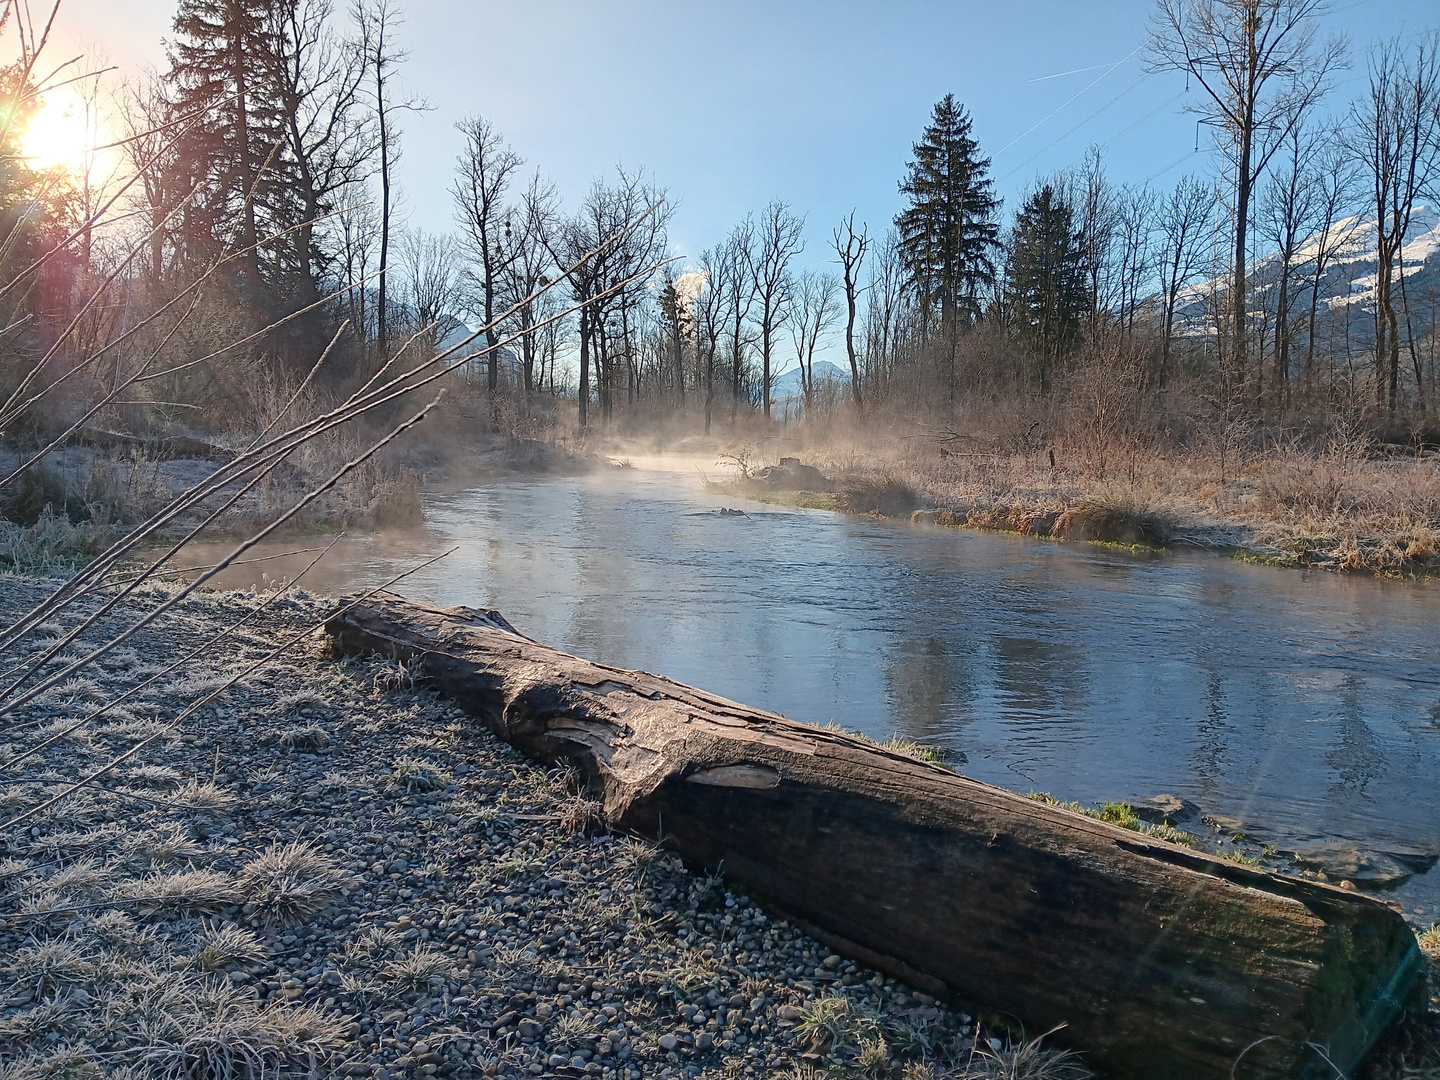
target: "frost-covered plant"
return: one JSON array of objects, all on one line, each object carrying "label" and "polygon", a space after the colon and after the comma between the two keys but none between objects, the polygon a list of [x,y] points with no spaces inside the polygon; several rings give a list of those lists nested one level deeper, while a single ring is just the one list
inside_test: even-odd
[{"label": "frost-covered plant", "polygon": [[408,794],[437,791],[445,787],[450,781],[449,775],[438,767],[420,759],[406,756],[395,758],[388,780],[391,786],[403,790]]},{"label": "frost-covered plant", "polygon": [[423,947],[386,964],[381,973],[387,980],[407,990],[422,991],[429,987],[431,980],[447,980],[453,975],[454,967],[452,960],[444,953],[429,947]]},{"label": "frost-covered plant", "polygon": [[5,968],[12,990],[28,990],[38,997],[64,986],[85,984],[93,977],[95,970],[93,959],[72,940],[63,938],[35,940],[16,949]]},{"label": "frost-covered plant", "polygon": [[250,964],[257,963],[265,958],[265,950],[258,936],[250,930],[235,925],[223,926],[207,925],[196,942],[195,961],[204,971],[213,972],[234,964]]},{"label": "frost-covered plant", "polygon": [[244,867],[238,875],[240,889],[246,901],[253,905],[257,917],[270,925],[282,925],[301,921],[328,905],[342,890],[342,877],[330,859],[307,843],[296,843],[272,846]]},{"label": "frost-covered plant", "polygon": [[171,917],[189,914],[215,913],[241,901],[241,895],[233,879],[218,871],[199,869],[188,869],[150,875],[131,884],[124,892],[127,897],[136,901],[143,912],[155,917]]}]

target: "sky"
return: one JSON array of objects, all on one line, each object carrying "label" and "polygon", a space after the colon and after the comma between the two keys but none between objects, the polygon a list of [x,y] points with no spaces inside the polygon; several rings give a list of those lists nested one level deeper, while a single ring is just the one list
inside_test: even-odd
[{"label": "sky", "polygon": [[[1146,73],[1143,47],[1155,0],[889,0],[862,4],[845,0],[730,0],[683,4],[640,0],[409,0],[400,36],[410,55],[401,78],[434,108],[406,118],[400,181],[408,223],[438,231],[452,227],[449,186],[462,141],[453,125],[470,114],[489,119],[533,169],[556,184],[568,208],[577,205],[595,178],[641,167],[671,194],[673,250],[691,256],[719,241],[742,215],[780,198],[807,219],[807,247],[798,266],[829,264],[830,231],[851,210],[878,235],[902,207],[897,185],[936,100],[951,92],[971,112],[982,152],[992,158],[996,189],[1012,212],[1036,178],[1078,162],[1090,144],[1103,146],[1108,171],[1115,182],[1169,187],[1186,172],[1209,173],[1215,165],[1186,102],[1200,103],[1179,73]],[[63,0],[58,35],[61,51],[99,47],[123,74],[162,64],[175,0]],[[1339,104],[1364,88],[1364,50],[1375,41],[1440,25],[1434,0],[1335,0],[1326,26],[1351,38],[1353,63],[1331,100]]]}]

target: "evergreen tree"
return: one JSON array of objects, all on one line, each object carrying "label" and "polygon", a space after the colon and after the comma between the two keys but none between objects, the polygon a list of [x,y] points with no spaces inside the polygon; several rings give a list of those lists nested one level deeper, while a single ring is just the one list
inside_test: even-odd
[{"label": "evergreen tree", "polygon": [[1052,369],[1075,342],[1082,319],[1089,310],[1091,301],[1082,238],[1073,223],[1073,211],[1047,184],[1028,198],[1018,215],[1013,230],[1006,275],[1009,320],[1021,345],[1030,350],[1035,360],[1041,393],[1049,392]]},{"label": "evergreen tree", "polygon": [[949,342],[952,398],[955,336],[979,318],[982,289],[995,279],[993,252],[998,246],[998,202],[993,194],[989,159],[980,157],[978,144],[971,136],[972,119],[950,94],[935,105],[931,122],[913,149],[914,156],[899,190],[908,197],[908,206],[896,219],[900,250],[927,334],[938,327]]},{"label": "evergreen tree", "polygon": [[196,191],[184,211],[178,256],[181,263],[199,268],[221,251],[243,251],[238,261],[253,304],[260,301],[263,284],[279,279],[278,246],[265,253],[256,248],[263,236],[276,231],[284,208],[284,134],[280,126],[273,83],[272,48],[273,7],[285,0],[182,0],[173,25],[176,38],[170,49],[170,68],[165,77],[176,117],[185,133],[174,162],[184,174],[172,190]]}]

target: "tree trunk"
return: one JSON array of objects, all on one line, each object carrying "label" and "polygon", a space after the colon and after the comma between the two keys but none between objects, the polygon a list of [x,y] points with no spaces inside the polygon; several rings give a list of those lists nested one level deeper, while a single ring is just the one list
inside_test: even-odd
[{"label": "tree trunk", "polygon": [[581,429],[585,428],[587,421],[587,409],[589,393],[590,327],[591,321],[590,308],[582,307],[579,316],[579,384],[577,396],[578,400],[578,422]]},{"label": "tree trunk", "polygon": [[384,66],[378,54],[376,58],[378,140],[380,160],[381,196],[381,224],[378,279],[377,316],[377,351],[381,362],[388,358],[388,273],[392,202],[388,114],[385,98],[385,85]]},{"label": "tree trunk", "polygon": [[856,299],[854,286],[847,269],[846,282],[847,314],[846,339],[847,356],[852,377],[852,394],[858,417],[863,414],[863,409],[861,383],[854,343],[854,328],[856,320]]},{"label": "tree trunk", "polygon": [[1351,1070],[1403,1009],[1424,1007],[1423,957],[1402,916],[1376,900],[1328,886],[1237,865],[1018,796],[826,729],[811,728],[653,675],[592,664],[519,636],[496,612],[433,608],[381,593],[333,617],[327,627],[343,649],[419,661],[420,672],[508,743],[539,759],[572,762],[587,776],[613,829],[663,838],[691,863],[719,869],[827,945],[931,993],[945,994],[1020,1021],[1032,1034],[1067,1025],[1056,1037],[1084,1048],[1089,1061],[1117,1077],[1213,1080],[1329,1076],[1311,1046],[1323,1046],[1338,1069]]}]

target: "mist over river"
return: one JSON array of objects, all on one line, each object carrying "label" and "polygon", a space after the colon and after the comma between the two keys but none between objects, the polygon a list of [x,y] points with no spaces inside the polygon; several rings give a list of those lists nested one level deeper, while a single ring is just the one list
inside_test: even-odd
[{"label": "mist over river", "polygon": [[[1251,566],[1200,552],[1142,556],[1097,547],[765,506],[706,493],[693,467],[672,465],[573,477],[500,479],[428,494],[423,529],[345,538],[301,583],[312,591],[337,594],[372,585],[452,545],[459,550],[395,587],[408,596],[443,604],[494,607],[530,637],[600,662],[659,673],[806,723],[835,722],[882,739],[896,733],[949,749],[963,774],[1025,793],[1034,790],[1084,802],[1175,794],[1279,847],[1318,838],[1348,838],[1366,850],[1440,852],[1440,587]],[[1440,868],[1389,893],[1422,923],[1440,913]],[[310,555],[233,569],[221,582],[235,588],[296,572]],[[746,515],[719,516],[721,506],[739,507]]]}]

